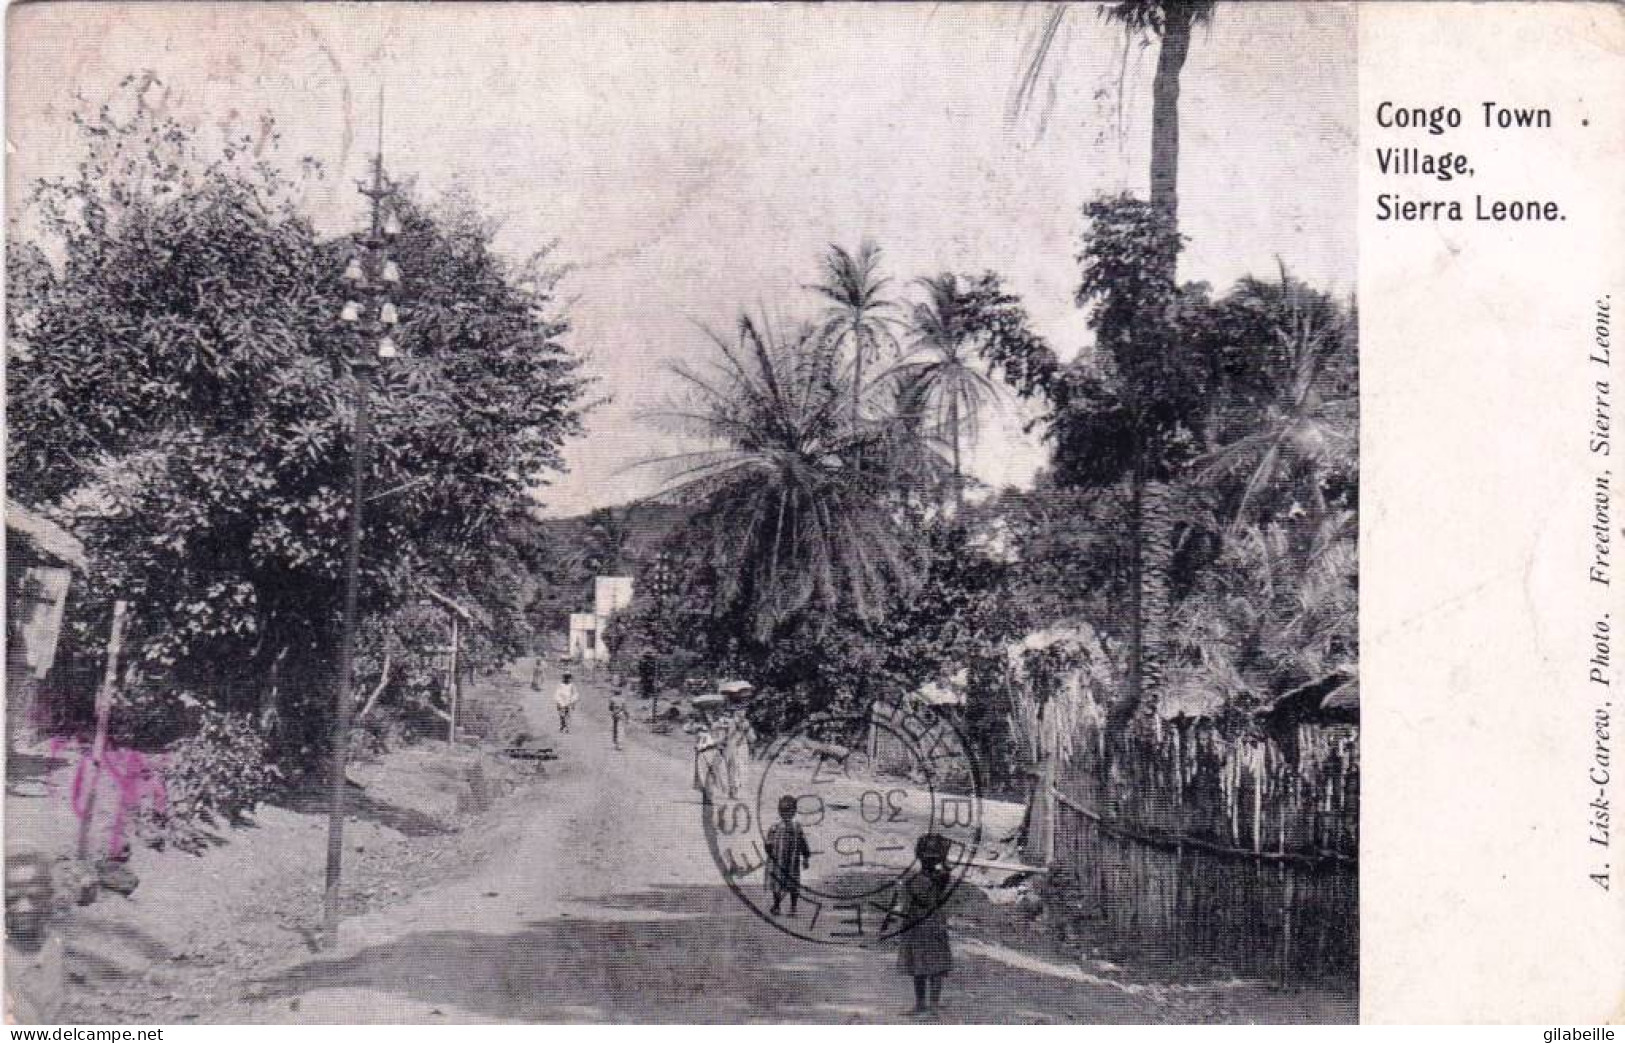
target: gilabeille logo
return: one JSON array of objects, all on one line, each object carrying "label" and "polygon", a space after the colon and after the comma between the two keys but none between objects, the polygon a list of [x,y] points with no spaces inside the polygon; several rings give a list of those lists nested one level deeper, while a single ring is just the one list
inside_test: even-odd
[{"label": "gilabeille logo", "polygon": [[1608,1027],[1576,1028],[1559,1027],[1545,1030],[1543,1037],[1544,1043],[1558,1043],[1558,1041],[1597,1041],[1604,1043],[1615,1039],[1614,1029]]}]

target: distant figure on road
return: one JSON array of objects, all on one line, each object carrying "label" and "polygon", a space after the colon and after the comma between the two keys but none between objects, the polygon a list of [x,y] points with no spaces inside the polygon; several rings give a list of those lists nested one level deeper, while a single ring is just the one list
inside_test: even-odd
[{"label": "distant figure on road", "polygon": [[898,885],[893,909],[904,921],[898,958],[898,970],[913,977],[915,1000],[914,1015],[924,1014],[940,1005],[942,977],[952,969],[952,957],[945,906],[952,888],[951,877],[947,862],[950,841],[942,835],[927,833],[918,839],[915,853],[921,868],[904,877]]},{"label": "distant figure on road", "polygon": [[630,717],[624,694],[618,687],[612,694],[608,702],[608,706],[612,727],[612,740],[614,748],[618,750],[622,749],[621,740],[621,733]]},{"label": "distant figure on road", "polygon": [[797,796],[783,795],[778,802],[780,821],[770,828],[766,837],[766,882],[772,895],[771,914],[780,915],[781,902],[786,895],[789,899],[789,916],[796,917],[801,871],[810,866],[810,849],[805,833],[795,819],[798,803]]},{"label": "distant figure on road", "polygon": [[539,650],[533,659],[533,666],[531,675],[530,686],[533,691],[541,691],[545,670],[545,654]]},{"label": "distant figure on road", "polygon": [[559,717],[559,727],[561,733],[567,733],[569,729],[569,723],[572,711],[579,698],[572,683],[572,674],[565,672],[554,694],[554,701]]}]

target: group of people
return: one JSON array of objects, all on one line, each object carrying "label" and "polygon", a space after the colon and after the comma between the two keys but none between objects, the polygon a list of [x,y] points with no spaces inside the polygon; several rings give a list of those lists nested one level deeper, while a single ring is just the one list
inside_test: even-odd
[{"label": "group of people", "polygon": [[[898,882],[888,917],[901,923],[898,970],[913,979],[915,1005],[910,1013],[917,1015],[929,1014],[940,1006],[943,977],[953,968],[946,907],[954,886],[949,865],[950,841],[940,834],[928,833],[919,837],[915,845],[916,865]],[[779,821],[768,830],[765,839],[765,882],[772,899],[770,915],[779,916],[787,898],[789,917],[796,917],[803,870],[810,869],[812,850],[803,827],[796,820],[799,802],[795,795],[783,795],[778,802]]]},{"label": "group of people", "polygon": [[[579,695],[573,682],[573,674],[566,672],[562,676],[553,696],[554,707],[558,715],[560,734],[567,734],[570,730],[570,722],[574,709],[579,701]],[[624,693],[617,681],[607,702],[612,726],[612,741],[614,749],[623,750],[622,739],[630,714]],[[539,687],[534,680],[533,687]]]},{"label": "group of people", "polygon": [[[948,838],[929,832],[918,838],[915,848],[917,865],[897,885],[891,913],[905,925],[899,936],[898,970],[912,978],[915,998],[914,1015],[930,1013],[940,1005],[943,978],[952,968],[946,905],[952,890]],[[708,803],[723,791],[731,799],[737,799],[758,736],[742,710],[729,708],[714,716],[703,716],[696,731],[694,784]],[[804,829],[797,821],[798,799],[786,794],[778,802],[779,819],[765,834],[765,883],[772,897],[771,915],[780,916],[787,901],[789,917],[797,917],[802,873],[811,867],[812,849]],[[569,733],[572,714],[580,699],[571,673],[564,673],[552,696],[561,733]],[[621,749],[624,730],[630,716],[623,690],[616,684],[608,701],[614,748]]]},{"label": "group of people", "polygon": [[695,734],[695,761],[694,784],[706,802],[714,799],[719,792],[725,792],[729,799],[737,799],[756,740],[756,733],[742,710],[723,711],[717,718],[703,717]]}]

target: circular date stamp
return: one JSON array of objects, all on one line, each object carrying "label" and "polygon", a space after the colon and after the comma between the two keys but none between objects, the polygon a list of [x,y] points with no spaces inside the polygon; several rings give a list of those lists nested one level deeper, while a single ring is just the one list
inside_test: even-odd
[{"label": "circular date stamp", "polygon": [[819,714],[772,742],[759,762],[757,784],[733,798],[713,792],[702,803],[704,832],[713,859],[727,886],[753,913],[784,932],[809,941],[834,944],[866,944],[897,936],[936,910],[915,908],[907,917],[893,906],[897,885],[920,868],[914,852],[918,838],[930,834],[945,840],[950,883],[941,900],[946,903],[971,866],[983,835],[979,769],[968,745],[949,717],[928,705],[877,704],[872,711]]}]

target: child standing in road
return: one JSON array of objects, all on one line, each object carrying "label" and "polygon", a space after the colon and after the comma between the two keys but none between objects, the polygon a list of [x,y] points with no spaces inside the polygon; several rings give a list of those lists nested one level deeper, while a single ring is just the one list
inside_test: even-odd
[{"label": "child standing in road", "polygon": [[781,902],[786,895],[789,899],[789,916],[796,917],[801,871],[810,866],[810,848],[804,832],[795,819],[798,801],[794,795],[783,795],[778,802],[780,821],[770,828],[766,837],[766,865],[767,883],[772,895],[771,914],[780,915]]},{"label": "child standing in road", "polygon": [[559,728],[561,733],[567,733],[569,729],[569,723],[572,711],[578,701],[578,697],[572,682],[572,674],[565,672],[554,694],[554,701],[559,717]]},{"label": "child standing in road", "polygon": [[904,919],[898,961],[899,971],[913,977],[915,1005],[911,1013],[920,1016],[940,1006],[942,978],[952,969],[952,958],[945,905],[951,892],[951,875],[948,867],[949,841],[945,836],[927,833],[915,843],[919,869],[911,872],[898,884],[893,910]]}]

